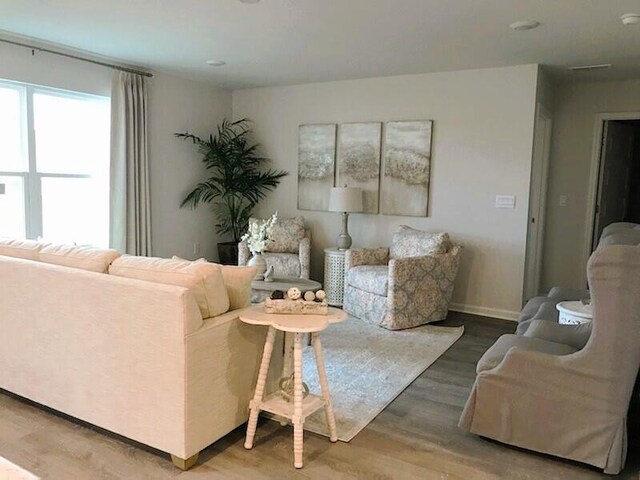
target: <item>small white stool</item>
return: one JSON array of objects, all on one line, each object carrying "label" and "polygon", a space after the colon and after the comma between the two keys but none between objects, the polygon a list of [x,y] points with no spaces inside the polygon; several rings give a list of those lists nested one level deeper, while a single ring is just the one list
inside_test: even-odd
[{"label": "small white stool", "polygon": [[[331,323],[341,322],[347,318],[346,312],[330,307],[327,315],[306,315],[266,314],[263,304],[242,310],[238,318],[247,324],[269,326],[265,343],[254,396],[250,403],[250,413],[244,447],[250,450],[253,446],[259,413],[265,411],[292,421],[294,429],[293,447],[295,468],[303,468],[303,427],[305,418],[324,406],[331,442],[337,442],[337,434],[329,387],[324,366],[324,362],[319,332],[323,330]],[[265,385],[277,330],[283,331],[285,335],[293,334],[293,366],[294,386],[293,402],[288,401],[279,391],[264,398]],[[320,396],[310,394],[303,398],[302,350],[304,334],[310,334],[315,354],[322,395]],[[286,350],[289,357],[290,348]]]}]

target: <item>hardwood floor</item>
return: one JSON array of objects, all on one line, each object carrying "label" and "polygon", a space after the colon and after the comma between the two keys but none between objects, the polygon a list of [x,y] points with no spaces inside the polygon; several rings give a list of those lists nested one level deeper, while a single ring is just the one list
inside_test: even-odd
[{"label": "hardwood floor", "polygon": [[[587,466],[533,453],[476,437],[457,428],[457,421],[474,379],[476,362],[497,337],[514,329],[514,323],[471,315],[452,313],[443,325],[465,325],[465,335],[385,409],[380,415],[349,443],[332,444],[324,437],[305,432],[305,467],[298,472],[292,467],[292,427],[281,427],[277,422],[261,421],[252,451],[243,449],[244,428],[237,429],[201,453],[198,465],[186,473],[174,468],[168,455],[156,452],[78,423],[5,393],[0,393],[0,455],[45,479],[205,479],[373,479],[580,479],[613,478]],[[625,471],[617,478],[639,479],[640,469],[635,449],[631,446]]]}]

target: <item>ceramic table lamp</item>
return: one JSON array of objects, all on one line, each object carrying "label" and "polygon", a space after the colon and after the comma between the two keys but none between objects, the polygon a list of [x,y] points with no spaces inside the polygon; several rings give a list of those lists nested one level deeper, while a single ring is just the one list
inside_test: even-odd
[{"label": "ceramic table lamp", "polygon": [[355,187],[346,187],[332,187],[330,191],[329,206],[329,211],[342,212],[342,231],[338,237],[337,244],[338,249],[343,250],[349,249],[352,244],[352,240],[348,232],[348,217],[350,212],[361,212],[363,209],[363,202],[362,189]]}]

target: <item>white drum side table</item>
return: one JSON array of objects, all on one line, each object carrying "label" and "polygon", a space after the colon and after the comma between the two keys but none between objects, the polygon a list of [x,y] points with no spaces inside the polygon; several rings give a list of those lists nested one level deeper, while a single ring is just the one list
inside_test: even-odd
[{"label": "white drum side table", "polygon": [[334,306],[342,306],[343,302],[344,290],[345,262],[345,250],[340,250],[336,248],[327,248],[325,251],[324,278],[325,289],[328,304]]},{"label": "white drum side table", "polygon": [[557,304],[556,308],[559,312],[559,324],[571,325],[575,325],[590,322],[592,319],[592,309],[591,304],[584,304],[580,301],[565,301]]},{"label": "white drum side table", "polygon": [[[293,447],[295,468],[303,468],[303,427],[305,418],[324,406],[330,434],[330,442],[338,441],[335,421],[320,339],[320,332],[330,324],[340,322],[347,318],[346,312],[330,307],[327,315],[266,314],[263,304],[244,309],[239,315],[240,320],[247,324],[269,326],[254,395],[250,403],[250,413],[244,446],[247,450],[252,448],[260,411],[265,411],[289,419],[293,423],[294,431]],[[279,391],[264,398],[265,385],[277,330],[283,331],[285,335],[294,335],[293,350],[294,384],[293,402],[287,401]],[[321,388],[322,396],[310,394],[303,398],[302,341],[305,333],[311,334]]]}]

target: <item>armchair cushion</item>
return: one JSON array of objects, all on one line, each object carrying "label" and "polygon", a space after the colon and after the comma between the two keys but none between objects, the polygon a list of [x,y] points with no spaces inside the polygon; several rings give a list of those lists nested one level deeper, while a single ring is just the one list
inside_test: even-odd
[{"label": "armchair cushion", "polygon": [[537,338],[507,334],[500,337],[484,354],[478,362],[476,369],[477,373],[492,369],[499,365],[509,350],[514,347],[529,350],[556,355],[565,355],[573,353],[578,350],[574,347]]},{"label": "armchair cushion", "polygon": [[[305,237],[304,217],[300,216],[294,218],[284,219],[279,217],[272,230],[271,241],[267,247],[267,251],[277,253],[298,253],[300,241]],[[255,222],[257,219],[251,217],[250,223]]]},{"label": "armchair cushion", "polygon": [[362,265],[351,268],[347,273],[347,283],[352,286],[364,291],[386,297],[388,292],[389,267],[385,265]]},{"label": "armchair cushion", "polygon": [[390,259],[421,256],[435,254],[443,254],[448,252],[451,247],[451,242],[448,233],[434,233],[417,230],[403,224],[398,231],[394,233],[392,243],[390,250]]},{"label": "armchair cushion", "polygon": [[565,325],[546,320],[533,320],[524,335],[526,337],[532,337],[540,339],[568,345],[577,349],[582,349],[586,344],[591,334],[592,323],[588,322],[576,325]]},{"label": "armchair cushion", "polygon": [[267,266],[274,266],[274,275],[277,277],[285,276],[290,277],[300,277],[301,271],[301,263],[298,255],[291,253],[279,253],[265,252],[263,255],[267,263]]}]

